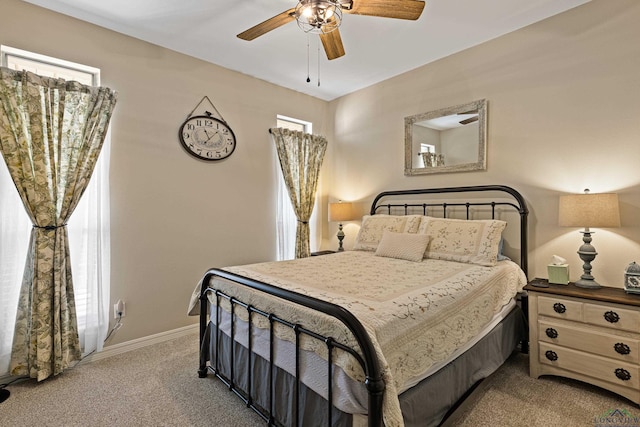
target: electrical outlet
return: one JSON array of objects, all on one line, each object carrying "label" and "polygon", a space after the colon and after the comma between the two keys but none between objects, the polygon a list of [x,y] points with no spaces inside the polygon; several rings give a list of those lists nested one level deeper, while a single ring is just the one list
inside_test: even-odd
[{"label": "electrical outlet", "polygon": [[114,304],[114,318],[116,319],[120,317],[125,317],[125,305],[124,301],[120,300],[118,300],[118,302]]}]

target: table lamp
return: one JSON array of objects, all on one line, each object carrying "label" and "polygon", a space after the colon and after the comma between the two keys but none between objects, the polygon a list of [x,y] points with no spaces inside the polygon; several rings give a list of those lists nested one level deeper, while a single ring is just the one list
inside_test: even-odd
[{"label": "table lamp", "polygon": [[569,195],[561,196],[559,203],[559,225],[571,227],[586,227],[583,231],[583,244],[577,252],[583,262],[583,273],[575,285],[584,288],[601,288],[600,284],[596,282],[591,273],[591,262],[595,259],[597,252],[591,244],[593,231],[589,227],[603,228],[620,227],[620,221],[618,197],[615,193],[590,194],[587,188],[585,194]]},{"label": "table lamp", "polygon": [[343,227],[342,222],[348,221],[353,219],[352,207],[352,203],[345,203],[341,201],[337,203],[329,203],[329,222],[339,222],[339,230],[337,236],[339,242],[339,246],[338,251],[344,251],[343,244],[343,240],[345,236],[343,231]]}]

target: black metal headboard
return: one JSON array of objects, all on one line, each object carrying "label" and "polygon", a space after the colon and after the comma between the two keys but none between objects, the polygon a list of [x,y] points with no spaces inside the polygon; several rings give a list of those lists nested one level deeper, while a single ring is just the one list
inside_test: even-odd
[{"label": "black metal headboard", "polygon": [[[528,211],[525,200],[518,191],[510,187],[502,185],[484,185],[482,186],[448,187],[439,188],[387,191],[378,194],[373,201],[370,212],[371,215],[383,213],[391,214],[399,212],[401,214],[420,213],[424,215],[436,208],[440,208],[442,217],[446,217],[448,208],[466,208],[466,218],[469,220],[473,207],[491,207],[491,218],[495,219],[496,207],[503,206],[516,210],[520,217],[520,267],[527,276],[528,270],[527,221]],[[386,198],[428,194],[465,193],[479,193],[481,192],[492,192],[507,193],[510,197],[509,201],[491,201],[485,198],[481,201],[458,201],[444,202],[440,201],[434,202],[425,201],[405,203],[382,203],[381,200]]]}]

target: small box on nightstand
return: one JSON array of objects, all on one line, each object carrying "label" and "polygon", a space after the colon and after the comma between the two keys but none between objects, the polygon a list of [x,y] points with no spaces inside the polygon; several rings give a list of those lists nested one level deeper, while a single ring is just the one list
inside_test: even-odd
[{"label": "small box on nightstand", "polygon": [[569,264],[561,264],[559,265],[551,264],[547,266],[548,270],[548,275],[549,279],[548,282],[552,284],[561,284],[565,285],[569,283]]}]

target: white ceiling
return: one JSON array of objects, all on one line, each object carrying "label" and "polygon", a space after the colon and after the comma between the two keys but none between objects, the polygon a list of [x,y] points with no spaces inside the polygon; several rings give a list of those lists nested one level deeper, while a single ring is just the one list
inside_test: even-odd
[{"label": "white ceiling", "polygon": [[[246,74],[326,100],[331,100],[528,25],[590,1],[586,0],[427,0],[422,16],[416,21],[410,21],[345,14],[340,30],[346,53],[343,57],[328,62],[316,35],[310,35],[310,70],[311,82],[307,83],[307,36],[293,21],[250,42],[238,39],[237,34],[298,4],[294,0],[25,0],[31,3]],[[320,86],[318,86],[318,65],[320,70]],[[318,46],[321,50],[318,63]]]}]

